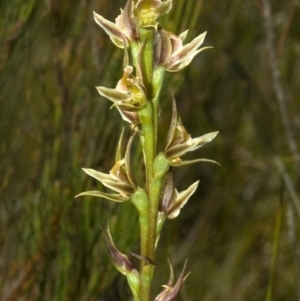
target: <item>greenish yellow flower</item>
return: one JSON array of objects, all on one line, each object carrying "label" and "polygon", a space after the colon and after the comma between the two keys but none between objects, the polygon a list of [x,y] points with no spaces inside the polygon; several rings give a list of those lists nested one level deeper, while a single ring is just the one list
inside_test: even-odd
[{"label": "greenish yellow flower", "polygon": [[97,171],[93,169],[89,169],[83,168],[83,171],[94,178],[99,181],[105,186],[119,193],[116,194],[112,193],[107,193],[99,191],[89,191],[78,194],[76,197],[87,195],[90,196],[94,196],[104,198],[116,202],[122,202],[129,201],[134,193],[136,189],[136,183],[132,173],[130,161],[130,152],[134,135],[131,137],[128,143],[125,155],[125,157],[121,159],[121,147],[123,135],[123,131],[122,131],[117,150],[116,158],[115,163],[113,167],[108,174]]},{"label": "greenish yellow flower", "polygon": [[134,7],[134,14],[139,21],[139,25],[143,28],[157,28],[158,22],[157,24],[157,19],[160,15],[168,13],[171,10],[172,6],[172,0],[161,1],[159,0],[138,0],[135,6]]},{"label": "greenish yellow flower", "polygon": [[124,111],[135,112],[140,110],[144,108],[147,100],[144,86],[140,79],[135,77],[132,75],[133,67],[128,65],[124,70],[123,76],[119,81],[115,89],[108,88],[100,86],[96,87],[100,95],[101,95],[112,101],[114,103],[113,106],[116,106],[119,110]]}]

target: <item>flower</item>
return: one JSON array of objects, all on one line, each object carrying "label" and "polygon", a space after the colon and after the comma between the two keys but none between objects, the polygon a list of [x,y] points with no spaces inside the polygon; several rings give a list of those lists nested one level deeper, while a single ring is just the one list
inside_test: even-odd
[{"label": "flower", "polygon": [[107,20],[100,15],[94,12],[94,19],[97,24],[107,33],[112,41],[117,47],[121,48],[125,48],[128,46],[128,42],[134,41],[138,39],[138,33],[136,25],[136,21],[133,15],[133,5],[132,0],[128,0],[123,11],[121,8],[121,14],[116,18],[116,22],[114,23]]},{"label": "flower", "polygon": [[188,273],[185,277],[184,274],[187,264],[187,260],[186,260],[180,275],[178,279],[175,284],[176,285],[173,285],[174,279],[174,274],[172,266],[169,260],[168,261],[170,270],[170,274],[169,279],[167,285],[163,285],[164,288],[162,292],[156,297],[154,301],[171,301],[176,299],[179,293],[184,282],[190,273]]},{"label": "flower", "polygon": [[172,0],[167,0],[163,2],[159,0],[138,0],[134,8],[134,15],[136,16],[139,21],[139,25],[143,28],[157,28],[158,22],[157,24],[157,19],[160,15],[168,13],[171,10],[172,6]]},{"label": "flower", "polygon": [[198,187],[199,181],[193,183],[190,187],[183,191],[179,193],[178,192],[176,188],[174,188],[173,179],[173,175],[171,171],[170,171],[166,174],[165,181],[165,186],[164,186],[162,195],[160,212],[164,213],[164,214],[168,219],[172,219],[176,218],[179,214],[181,209],[187,202],[192,195]]},{"label": "flower", "polygon": [[108,88],[100,86],[96,87],[100,95],[101,95],[112,101],[114,103],[113,106],[117,106],[118,109],[126,111],[133,112],[141,110],[145,106],[146,102],[146,95],[144,87],[142,81],[138,78],[132,76],[133,67],[129,65],[125,67],[123,75],[121,79],[118,83],[115,89]]},{"label": "flower", "polygon": [[78,194],[76,197],[86,195],[100,197],[113,201],[118,202],[124,202],[130,200],[136,189],[136,183],[134,178],[132,174],[130,162],[130,152],[134,136],[130,137],[126,150],[125,157],[121,160],[121,146],[123,137],[124,129],[119,140],[117,151],[115,163],[113,167],[108,174],[103,173],[92,169],[87,169],[83,168],[84,172],[101,182],[105,186],[109,188],[118,192],[118,194],[109,193],[105,193],[100,191],[89,191]]},{"label": "flower", "polygon": [[157,65],[161,65],[165,67],[167,72],[176,72],[181,70],[189,64],[196,55],[204,50],[213,47],[205,47],[199,48],[202,44],[206,35],[206,31],[195,38],[189,43],[183,46],[183,42],[186,37],[188,33],[188,30],[182,33],[178,36],[170,32],[163,30],[161,27],[158,31],[158,34],[156,38],[156,44],[155,51],[156,61]]},{"label": "flower", "polygon": [[169,164],[173,166],[180,166],[187,165],[199,162],[210,162],[218,164],[218,163],[212,160],[206,159],[199,159],[188,161],[183,161],[179,158],[187,152],[193,151],[201,147],[205,144],[213,140],[219,132],[212,132],[202,136],[195,138],[191,138],[191,135],[187,132],[185,128],[182,124],[181,120],[177,112],[176,106],[176,102],[173,95],[172,100],[173,106],[172,117],[170,126],[166,141],[164,152],[165,156],[169,160]]}]

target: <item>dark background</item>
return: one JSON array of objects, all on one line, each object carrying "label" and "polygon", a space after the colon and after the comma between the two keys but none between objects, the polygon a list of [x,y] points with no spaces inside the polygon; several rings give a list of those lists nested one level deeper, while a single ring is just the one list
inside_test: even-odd
[{"label": "dark background", "polygon": [[[171,92],[175,93],[183,123],[194,138],[217,129],[220,133],[216,139],[186,158],[209,158],[219,162],[221,166],[205,163],[175,170],[175,180],[180,191],[200,178],[199,188],[177,219],[167,222],[158,249],[154,294],[158,294],[161,285],[168,281],[167,256],[174,265],[175,275],[179,274],[185,259],[189,257],[188,268],[192,273],[185,283],[179,300],[211,301],[300,300],[299,219],[299,154],[297,148],[300,126],[300,21],[299,1],[271,0],[271,17],[266,14],[266,0],[259,1],[175,0],[170,16],[160,19],[166,29],[178,34],[189,27],[188,41],[204,31],[208,31],[205,46],[213,45],[214,49],[203,52],[182,72],[167,75],[162,96],[162,110],[160,139],[164,140],[171,113]],[[131,203],[116,205],[104,200],[93,198],[73,199],[76,194],[100,186],[82,172],[81,167],[88,167],[108,172],[114,161],[114,153],[120,131],[123,125],[116,109],[109,110],[111,103],[100,96],[95,89],[96,84],[113,88],[122,74],[122,51],[113,45],[108,37],[93,21],[92,10],[113,21],[126,1],[92,0],[27,0],[3,0],[0,4],[0,187],[0,299],[4,301],[63,301],[130,300],[125,279],[116,272],[108,257],[108,253],[99,227],[109,220],[117,246],[125,253],[138,251],[138,235],[131,230],[138,226],[137,216]],[[271,289],[270,278],[274,281],[273,298],[266,297],[268,288]],[[133,158],[133,164],[138,171],[140,155],[140,150]],[[128,137],[131,132],[125,123]]]}]

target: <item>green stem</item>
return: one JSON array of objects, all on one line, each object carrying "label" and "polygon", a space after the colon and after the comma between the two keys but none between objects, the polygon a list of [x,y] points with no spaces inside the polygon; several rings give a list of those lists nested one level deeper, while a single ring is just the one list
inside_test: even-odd
[{"label": "green stem", "polygon": [[[153,109],[151,101],[147,101],[146,107],[139,112],[139,116],[140,122],[142,126],[142,133],[141,140],[144,156],[144,160],[146,172],[146,184],[148,196],[148,212],[145,214],[148,214],[148,229],[141,229],[141,237],[147,237],[147,242],[142,238],[143,242],[143,246],[141,249],[141,255],[145,257],[151,261],[154,261],[154,249],[152,246],[155,241],[156,226],[155,222],[157,213],[157,211],[155,212],[153,205],[152,197],[153,175],[153,164],[155,156],[155,142],[153,122]],[[148,275],[144,277],[144,269],[148,269],[144,262],[141,262],[141,274],[140,301],[149,301],[150,294],[150,290],[152,279],[153,274]],[[142,233],[143,230],[147,231],[147,233]]]},{"label": "green stem", "polygon": [[272,250],[272,254],[271,267],[268,285],[267,289],[266,300],[267,301],[271,301],[272,299],[274,284],[276,268],[277,259],[278,255],[279,243],[280,237],[280,233],[282,221],[282,216],[283,206],[281,201],[278,207],[276,215],[276,219],[274,231],[274,237]]},{"label": "green stem", "polygon": [[144,238],[141,238],[141,255],[147,258],[152,264],[141,263],[141,274],[140,301],[149,301],[151,285],[154,272],[155,246],[157,235],[157,224],[159,200],[161,191],[162,183],[161,179],[156,178],[154,172],[154,161],[156,156],[157,142],[159,103],[159,94],[162,84],[164,70],[153,69],[154,55],[154,34],[153,30],[139,28],[140,38],[140,43],[143,43],[142,51],[140,54],[141,64],[143,83],[147,93],[147,100],[146,107],[139,112],[139,118],[142,128],[141,142],[143,150],[146,173],[146,183],[148,198],[148,206],[147,233],[142,233],[147,230],[141,228],[141,236],[146,237],[147,243]]},{"label": "green stem", "polygon": [[152,89],[153,67],[154,45],[154,41],[153,34],[154,36],[153,30],[143,29],[141,27],[139,31],[140,35],[140,39],[142,43],[145,43],[142,56],[142,61],[143,77],[144,85],[147,91],[148,96],[148,100],[152,98]]},{"label": "green stem", "polygon": [[147,101],[146,107],[139,112],[139,117],[142,127],[143,136],[141,137],[145,163],[146,175],[146,183],[149,201],[148,212],[148,232],[147,239],[148,237],[147,248],[146,253],[141,255],[146,257],[153,262],[154,259],[154,254],[152,245],[152,241],[155,240],[156,224],[153,223],[156,219],[157,212],[157,208],[156,211],[153,205],[153,164],[155,156],[155,136],[153,122],[153,109],[151,101]]}]

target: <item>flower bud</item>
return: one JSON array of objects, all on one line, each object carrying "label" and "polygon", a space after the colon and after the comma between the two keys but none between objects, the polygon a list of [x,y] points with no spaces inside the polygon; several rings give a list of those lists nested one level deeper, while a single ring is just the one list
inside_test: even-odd
[{"label": "flower bud", "polygon": [[106,234],[103,230],[103,233],[102,233],[105,238],[111,259],[114,265],[123,275],[127,275],[132,272],[133,268],[133,267],[132,263],[128,260],[127,256],[120,252],[116,247],[113,240],[110,232],[109,225],[107,225],[106,230]]},{"label": "flower bud", "polygon": [[189,273],[185,276],[184,275],[187,263],[187,259],[185,262],[184,266],[180,275],[177,281],[173,287],[174,277],[173,269],[171,264],[168,259],[168,261],[170,269],[170,276],[167,285],[163,285],[164,288],[162,292],[156,297],[154,301],[171,301],[175,300],[178,296],[179,294],[184,281],[188,277]]}]

